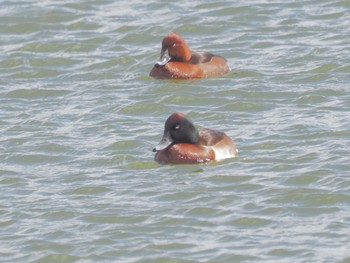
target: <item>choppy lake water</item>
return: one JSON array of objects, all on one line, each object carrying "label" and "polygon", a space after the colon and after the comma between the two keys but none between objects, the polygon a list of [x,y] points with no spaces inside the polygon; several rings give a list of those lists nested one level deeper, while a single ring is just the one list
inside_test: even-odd
[{"label": "choppy lake water", "polygon": [[[345,0],[275,1],[80,1],[1,1],[0,6],[0,224],[0,261],[7,262],[321,262],[350,262],[350,91],[350,2]],[[182,111],[199,125],[224,131],[237,142],[239,158],[206,165],[160,165],[154,162],[152,149],[160,140],[165,119],[174,111]],[[193,49],[209,51],[227,58],[233,71],[224,77],[189,81],[155,80],[147,75],[158,57],[162,38],[172,29],[182,35]]]}]

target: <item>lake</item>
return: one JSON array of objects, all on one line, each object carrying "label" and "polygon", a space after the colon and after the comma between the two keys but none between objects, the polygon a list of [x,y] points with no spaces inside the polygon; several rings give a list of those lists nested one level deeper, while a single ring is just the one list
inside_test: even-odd
[{"label": "lake", "polygon": [[[341,0],[277,1],[252,0],[244,1],[136,1],[84,0],[44,1],[25,0],[0,2],[0,215],[0,262],[150,262],[154,263],[205,262],[350,262],[350,91],[350,2]],[[161,165],[155,162],[152,150],[162,137],[165,119],[175,111],[183,112],[197,125],[223,131],[236,141],[239,152],[238,158],[202,165]],[[222,77],[195,80],[162,80],[150,78],[148,74],[159,56],[162,38],[171,31],[181,34],[193,50],[208,51],[225,57],[233,71]]]}]

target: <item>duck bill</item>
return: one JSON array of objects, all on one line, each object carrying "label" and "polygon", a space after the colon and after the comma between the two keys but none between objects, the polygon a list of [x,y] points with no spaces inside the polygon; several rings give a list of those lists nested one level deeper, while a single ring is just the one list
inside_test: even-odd
[{"label": "duck bill", "polygon": [[161,140],[157,146],[153,149],[153,152],[160,151],[166,148],[172,144],[173,142],[173,141],[170,136],[169,132],[165,134],[164,134]]},{"label": "duck bill", "polygon": [[157,61],[155,65],[156,67],[160,67],[165,65],[170,61],[171,57],[169,55],[167,50],[163,51],[162,49],[161,54],[159,60]]}]

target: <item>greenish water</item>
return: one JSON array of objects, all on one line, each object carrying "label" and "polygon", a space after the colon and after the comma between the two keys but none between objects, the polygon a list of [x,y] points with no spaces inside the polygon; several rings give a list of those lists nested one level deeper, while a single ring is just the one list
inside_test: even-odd
[{"label": "greenish water", "polygon": [[[0,3],[0,225],[0,262],[309,262],[350,262],[350,163],[350,91],[350,1],[246,1],[224,2],[196,1],[29,1],[5,1]],[[160,140],[165,119],[174,111],[181,111],[199,125],[224,131],[236,141],[239,151],[239,158],[209,165],[160,165],[154,162],[152,149]],[[226,57],[233,71],[224,77],[189,81],[152,80],[148,74],[159,55],[161,39],[171,30],[181,33],[193,49],[209,51]]]}]

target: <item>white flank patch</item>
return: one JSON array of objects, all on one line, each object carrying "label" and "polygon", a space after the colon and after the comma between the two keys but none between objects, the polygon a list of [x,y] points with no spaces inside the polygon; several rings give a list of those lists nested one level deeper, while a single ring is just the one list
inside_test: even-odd
[{"label": "white flank patch", "polygon": [[236,149],[236,153],[233,153],[229,150],[231,149],[227,147],[227,148],[222,149],[218,148],[214,148],[215,155],[215,159],[217,160],[221,160],[230,158],[234,158],[237,154],[238,151]]}]

